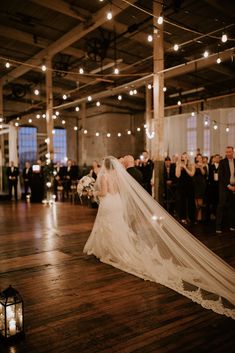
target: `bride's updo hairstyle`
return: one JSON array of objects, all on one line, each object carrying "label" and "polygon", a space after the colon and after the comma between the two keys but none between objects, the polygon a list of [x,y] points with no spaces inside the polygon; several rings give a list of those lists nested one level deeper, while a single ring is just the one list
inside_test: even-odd
[{"label": "bride's updo hairstyle", "polygon": [[107,170],[112,170],[115,168],[113,166],[110,158],[105,158],[104,161],[104,165]]}]

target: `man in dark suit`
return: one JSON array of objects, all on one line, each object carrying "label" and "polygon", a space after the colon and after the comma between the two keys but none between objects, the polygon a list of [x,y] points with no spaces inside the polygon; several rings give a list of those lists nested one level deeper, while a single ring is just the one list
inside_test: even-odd
[{"label": "man in dark suit", "polygon": [[67,166],[65,168],[64,166],[63,179],[63,183],[65,195],[63,195],[67,198],[68,198],[69,192],[71,189],[72,182],[78,179],[77,170],[77,168],[73,166],[72,162],[73,161],[69,159],[67,162]]},{"label": "man in dark suit", "polygon": [[27,194],[28,195],[31,190],[32,184],[32,168],[29,162],[27,160],[25,163],[25,167],[24,167],[22,175],[24,186],[24,197],[26,198]]},{"label": "man in dark suit", "polygon": [[216,221],[216,233],[222,233],[222,224],[225,212],[224,213],[226,206],[228,210],[228,224],[231,231],[235,231],[235,216],[234,218],[235,212],[235,165],[234,150],[232,146],[228,146],[226,149],[226,157],[220,161],[219,166],[218,174],[219,184],[219,202],[217,210]]},{"label": "man in dark suit", "polygon": [[153,161],[149,158],[149,155],[147,151],[143,151],[143,152],[140,159],[139,169],[142,173],[143,177],[143,186],[150,195],[152,195],[152,182],[151,182],[153,174],[154,165]]},{"label": "man in dark suit", "polygon": [[173,214],[174,213],[175,203],[175,196],[176,180],[175,171],[176,167],[175,163],[171,163],[171,159],[168,155],[165,159],[164,164],[163,178],[164,186],[164,201],[168,212]]},{"label": "man in dark suit", "polygon": [[135,166],[135,162],[133,156],[129,155],[128,155],[123,158],[123,164],[126,169],[127,172],[142,186],[143,186],[143,178],[142,174]]},{"label": "man in dark suit", "polygon": [[14,166],[14,162],[12,161],[11,160],[10,165],[7,169],[7,173],[9,189],[9,193],[10,201],[12,198],[12,188],[14,188],[14,195],[16,202],[17,200],[17,185],[18,181],[19,171],[18,167]]}]

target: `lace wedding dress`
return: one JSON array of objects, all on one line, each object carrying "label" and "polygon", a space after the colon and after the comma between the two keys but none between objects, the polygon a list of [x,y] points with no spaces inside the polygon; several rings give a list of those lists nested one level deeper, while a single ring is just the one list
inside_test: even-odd
[{"label": "lace wedding dress", "polygon": [[95,186],[97,190],[93,193],[99,198],[100,203],[96,219],[90,236],[83,250],[89,255],[93,254],[103,262],[144,279],[156,282],[166,286],[182,294],[206,308],[235,319],[235,271],[226,263],[195,238],[176,221],[128,174],[115,157],[106,157],[98,176]]}]

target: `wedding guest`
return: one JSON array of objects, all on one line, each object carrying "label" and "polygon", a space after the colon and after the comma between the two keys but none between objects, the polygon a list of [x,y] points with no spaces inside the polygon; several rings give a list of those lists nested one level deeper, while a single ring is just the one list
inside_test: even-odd
[{"label": "wedding guest", "polygon": [[171,159],[168,155],[165,159],[164,164],[163,176],[164,190],[164,200],[166,207],[167,211],[173,214],[174,213],[175,195],[176,178],[175,173],[176,164],[171,162]]},{"label": "wedding guest", "polygon": [[126,169],[127,172],[142,186],[143,186],[143,178],[142,174],[139,169],[135,166],[135,162],[134,157],[130,155],[126,155],[123,159],[123,164]]},{"label": "wedding guest", "polygon": [[32,168],[30,162],[26,161],[25,163],[25,167],[23,168],[22,179],[23,177],[24,191],[24,196],[25,198],[30,194],[32,185]]},{"label": "wedding guest", "polygon": [[216,218],[217,204],[218,206],[219,196],[219,169],[220,156],[221,155],[217,154],[212,157],[211,163],[209,165],[209,185],[208,202],[209,218],[213,215],[214,219]]},{"label": "wedding guest", "polygon": [[225,158],[220,161],[219,166],[218,172],[219,186],[219,203],[217,208],[216,223],[216,233],[222,233],[222,229],[225,213],[225,209],[227,208],[228,221],[228,225],[231,231],[235,230],[235,216],[234,218],[235,212],[235,166],[234,149],[231,145],[226,148],[225,154],[226,154]]},{"label": "wedding guest", "polygon": [[69,191],[71,190],[72,181],[74,181],[78,179],[77,171],[72,164],[72,160],[69,159],[67,162],[67,166],[65,168],[64,166],[63,184],[64,188],[65,198],[68,198]]},{"label": "wedding guest", "polygon": [[19,168],[15,166],[13,160],[12,162],[11,160],[10,165],[7,169],[8,184],[9,188],[9,195],[10,201],[12,198],[12,189],[14,189],[14,197],[17,202],[17,187],[19,172]]},{"label": "wedding guest", "polygon": [[206,167],[203,163],[202,155],[198,154],[195,158],[195,173],[193,178],[194,184],[195,201],[196,209],[196,221],[202,221],[202,209],[204,202],[205,195],[206,189],[206,175],[207,171]]},{"label": "wedding guest", "polygon": [[[62,184],[64,175],[64,170],[60,163],[58,162],[54,167],[53,173],[54,177],[54,183],[53,185],[54,193],[56,196],[56,201],[58,198],[58,187],[63,188]],[[62,197],[63,199],[63,196]]]},{"label": "wedding guest", "polygon": [[195,210],[194,191],[194,187],[193,178],[195,171],[195,165],[190,163],[188,156],[185,151],[181,156],[181,157],[176,164],[176,169],[175,173],[177,178],[176,191],[177,214],[182,224],[188,224],[188,218],[192,224],[195,220]]},{"label": "wedding guest", "polygon": [[143,177],[143,186],[150,195],[152,195],[152,184],[151,182],[153,174],[154,165],[153,161],[149,158],[149,155],[147,151],[145,149],[142,154],[140,159],[141,159],[140,163],[139,168],[142,173]]},{"label": "wedding guest", "polygon": [[32,166],[32,172],[31,197],[31,201],[34,202],[42,202],[45,192],[45,183],[44,166],[42,160],[38,159],[36,164]]},{"label": "wedding guest", "polygon": [[94,160],[92,164],[92,167],[89,173],[89,177],[90,176],[94,179],[96,180],[99,172],[100,170],[100,166],[96,160]]}]

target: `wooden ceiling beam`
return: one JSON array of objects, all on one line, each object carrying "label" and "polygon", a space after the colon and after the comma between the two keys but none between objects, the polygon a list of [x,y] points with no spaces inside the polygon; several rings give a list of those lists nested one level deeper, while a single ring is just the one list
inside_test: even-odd
[{"label": "wooden ceiling beam", "polygon": [[[16,78],[21,76],[32,69],[31,65],[40,65],[43,59],[54,56],[54,55],[68,47],[94,30],[99,27],[105,22],[107,22],[106,13],[109,9],[109,4],[105,6],[94,15],[93,15],[90,23],[86,26],[82,23],[75,27],[71,30],[45,48],[35,55],[30,59],[23,65],[21,65],[8,73],[8,74],[2,77],[0,81],[0,84],[4,84],[13,80]],[[113,12],[113,16],[117,15],[131,5],[123,3],[122,8],[114,7]],[[130,3],[133,3],[137,0],[130,0]]]}]

